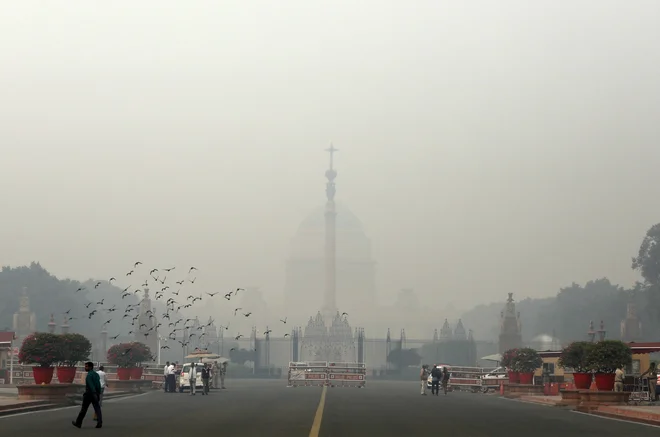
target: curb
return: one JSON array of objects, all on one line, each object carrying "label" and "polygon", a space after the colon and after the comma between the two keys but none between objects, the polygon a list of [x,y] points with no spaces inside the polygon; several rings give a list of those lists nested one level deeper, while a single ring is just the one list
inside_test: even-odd
[{"label": "curb", "polygon": [[590,414],[595,416],[599,416],[607,418],[619,420],[623,421],[632,422],[660,427],[660,421],[656,421],[654,420],[641,418],[622,415],[600,411],[595,410],[588,413],[584,412],[583,414]]},{"label": "curb", "polygon": [[0,410],[0,417],[5,416],[21,413],[33,412],[51,409],[59,408],[63,405],[59,404],[49,403],[42,401],[37,401],[36,403],[27,405],[25,404],[19,404],[13,407],[7,406],[9,408],[4,408]]}]

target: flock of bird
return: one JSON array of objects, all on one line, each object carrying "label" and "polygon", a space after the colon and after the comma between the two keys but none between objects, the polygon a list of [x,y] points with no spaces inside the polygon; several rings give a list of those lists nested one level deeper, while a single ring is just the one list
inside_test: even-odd
[{"label": "flock of bird", "polygon": [[[176,275],[176,267],[167,268],[161,270],[154,268],[149,271],[147,279],[141,284],[142,289],[151,286],[156,287],[155,300],[165,299],[165,312],[158,319],[151,309],[141,314],[140,308],[142,299],[136,304],[129,304],[124,308],[123,313],[119,321],[130,322],[132,328],[127,335],[143,335],[145,339],[152,335],[158,335],[159,328],[166,326],[169,332],[166,338],[180,343],[182,347],[187,347],[195,336],[200,342],[206,335],[205,328],[214,324],[213,319],[205,325],[200,325],[194,330],[196,318],[185,318],[179,311],[191,309],[196,303],[203,303],[218,296],[220,292],[181,295],[186,284],[195,284],[197,268],[193,266],[188,269],[185,278],[173,281],[167,277]],[[91,319],[105,313],[109,318],[102,323],[105,330],[113,321],[118,321],[118,316],[110,317],[110,315],[118,310],[117,305],[105,306],[105,297],[95,302],[90,302],[84,305],[89,312],[85,316]],[[142,268],[143,263],[139,261],[134,263],[132,269],[126,273],[125,277],[134,277],[147,269]],[[137,294],[143,290],[130,285],[121,290],[121,299]],[[228,302],[237,296],[244,288],[237,288],[223,295]],[[246,318],[251,316],[252,312],[242,312],[242,307],[234,308],[234,317],[241,315]],[[139,319],[142,315],[155,320],[148,325]],[[107,281],[114,286],[117,282],[117,277],[112,277]],[[75,320],[70,315],[71,309],[64,313],[68,320]],[[93,288],[98,289],[104,281],[97,281]],[[75,293],[85,291],[86,287],[79,287]],[[226,326],[220,325],[221,329],[229,330],[230,322]],[[120,334],[109,337],[113,340],[119,339]],[[239,340],[243,335],[237,333],[234,340]],[[287,316],[279,321],[286,325]],[[169,345],[165,344],[160,349],[170,349]],[[265,330],[264,335],[270,334],[273,330]],[[287,332],[283,337],[289,337]],[[176,320],[172,321],[173,314]],[[177,337],[178,331],[182,334]]]}]

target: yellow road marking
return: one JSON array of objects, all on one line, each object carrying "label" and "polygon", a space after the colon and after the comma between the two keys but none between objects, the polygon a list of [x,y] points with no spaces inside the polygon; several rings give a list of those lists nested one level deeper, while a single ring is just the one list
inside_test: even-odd
[{"label": "yellow road marking", "polygon": [[318,437],[319,435],[322,420],[323,416],[325,402],[326,396],[327,386],[323,386],[322,392],[320,400],[314,419],[310,432],[309,437]]}]

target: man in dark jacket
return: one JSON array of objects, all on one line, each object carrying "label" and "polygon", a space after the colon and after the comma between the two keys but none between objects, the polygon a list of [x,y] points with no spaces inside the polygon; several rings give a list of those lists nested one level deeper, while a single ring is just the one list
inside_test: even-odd
[{"label": "man in dark jacket", "polygon": [[97,423],[96,428],[102,428],[102,413],[99,401],[102,391],[99,374],[94,371],[94,366],[92,362],[87,362],[85,365],[85,369],[87,373],[85,385],[85,391],[83,395],[81,410],[76,420],[71,422],[76,428],[81,428],[83,420],[91,403],[93,407],[97,418]]},{"label": "man in dark jacket", "polygon": [[434,365],[434,367],[431,372],[432,382],[432,394],[438,396],[440,383],[442,375],[441,369],[436,365]]}]

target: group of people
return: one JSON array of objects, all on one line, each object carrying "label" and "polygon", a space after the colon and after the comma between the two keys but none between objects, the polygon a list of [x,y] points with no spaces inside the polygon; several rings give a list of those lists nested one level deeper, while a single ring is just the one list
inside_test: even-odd
[{"label": "group of people", "polygon": [[93,418],[97,423],[96,428],[102,428],[102,414],[101,407],[104,391],[107,386],[107,379],[104,371],[104,367],[100,366],[98,371],[94,371],[94,364],[91,362],[85,362],[85,370],[87,373],[85,380],[85,391],[83,396],[81,409],[76,419],[72,422],[73,426],[80,428],[90,405],[92,405],[95,413]]},{"label": "group of people", "polygon": [[[204,363],[201,370],[198,372],[197,368],[200,363],[191,363],[189,377],[191,390],[189,394],[194,395],[196,392],[196,379],[201,378],[204,388],[203,395],[208,394],[209,388],[218,389],[225,389],[225,378],[227,367],[227,362],[219,363],[215,361],[212,363]],[[177,392],[177,382],[182,370],[177,362],[170,363],[168,360],[164,368],[164,391],[172,393]]]},{"label": "group of people", "polygon": [[429,376],[431,376],[432,380],[431,390],[433,395],[439,396],[439,387],[441,384],[445,395],[447,394],[447,388],[450,376],[447,367],[441,367],[436,365],[430,370],[427,364],[423,365],[420,373],[421,383],[421,395],[426,395],[427,384]]},{"label": "group of people", "polygon": [[[652,403],[658,400],[658,389],[657,387],[658,375],[657,366],[655,362],[651,362],[649,369],[640,375],[640,379],[642,380],[647,376],[649,396]],[[620,365],[615,372],[615,382],[614,391],[620,392],[624,392],[624,383],[625,377],[624,366]]]}]

